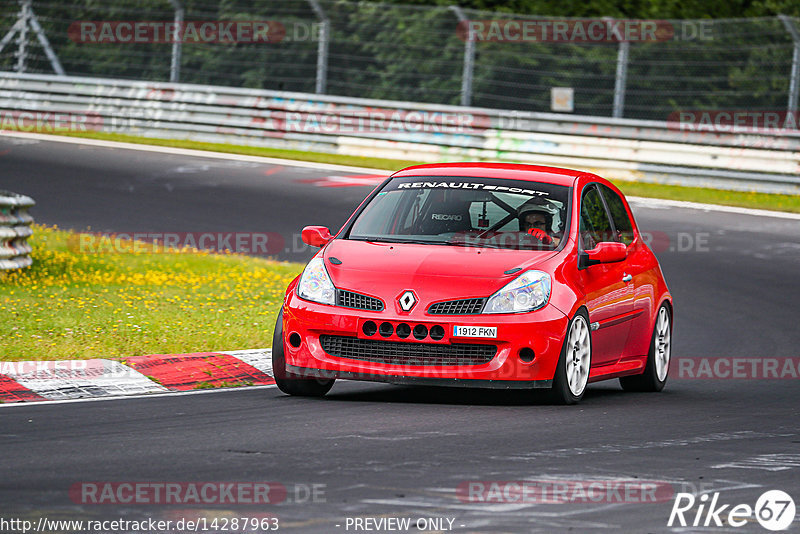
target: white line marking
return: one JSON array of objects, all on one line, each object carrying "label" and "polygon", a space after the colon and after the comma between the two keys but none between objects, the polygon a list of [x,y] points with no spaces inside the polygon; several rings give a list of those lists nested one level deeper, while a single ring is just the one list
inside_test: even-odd
[{"label": "white line marking", "polygon": [[518,454],[504,457],[500,456],[489,456],[489,459],[534,461],[534,459],[550,457],[555,458],[564,458],[583,455],[595,455],[605,453],[617,454],[629,451],[678,447],[725,441],[759,439],[793,436],[797,434],[781,434],[750,431],[736,431],[732,432],[721,432],[700,436],[671,439],[660,441],[648,441],[637,443],[615,444],[606,444],[589,447],[579,447],[545,450],[539,450],[528,452],[523,451]]},{"label": "white line marking", "polygon": [[787,219],[800,220],[800,213],[794,213],[766,210],[729,206],[682,201],[628,196],[627,198],[631,204],[639,205],[643,207],[652,208],[665,208],[670,207],[731,213]]},{"label": "white line marking", "polygon": [[789,470],[800,466],[800,454],[794,454],[789,453],[785,454],[765,454],[732,462],[712,465],[711,468],[716,469],[728,468],[749,469],[758,469],[772,472]]},{"label": "white line marking", "polygon": [[[378,172],[392,173],[384,169],[380,169],[321,163],[257,156],[218,152],[153,145],[130,143],[45,134],[2,131],[0,136],[85,145],[109,148],[125,149],[195,157],[200,157],[253,162],[341,172],[349,172],[374,174]],[[401,166],[398,162],[398,171]]]}]

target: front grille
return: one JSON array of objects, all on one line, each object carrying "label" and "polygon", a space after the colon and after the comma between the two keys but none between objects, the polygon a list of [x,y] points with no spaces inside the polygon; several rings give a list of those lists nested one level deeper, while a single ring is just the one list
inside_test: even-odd
[{"label": "front grille", "polygon": [[376,311],[382,311],[384,308],[384,304],[380,299],[344,290],[337,290],[337,305],[342,307],[365,310]]},{"label": "front grille", "polygon": [[471,299],[464,299],[440,302],[435,303],[430,306],[428,310],[428,314],[439,315],[472,315],[480,313],[486,301],[486,298],[475,298]]},{"label": "front grille", "polygon": [[353,337],[322,335],[320,339],[321,346],[326,353],[332,356],[372,362],[398,365],[421,366],[480,365],[490,362],[497,352],[497,346],[493,345],[473,344],[443,344],[402,342],[362,339]]}]

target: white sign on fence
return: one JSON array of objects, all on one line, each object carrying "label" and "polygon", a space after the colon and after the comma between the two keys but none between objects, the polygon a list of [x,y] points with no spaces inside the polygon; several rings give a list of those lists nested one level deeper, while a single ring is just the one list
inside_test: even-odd
[{"label": "white sign on fence", "polygon": [[558,112],[574,112],[574,89],[570,87],[551,87],[551,110]]}]

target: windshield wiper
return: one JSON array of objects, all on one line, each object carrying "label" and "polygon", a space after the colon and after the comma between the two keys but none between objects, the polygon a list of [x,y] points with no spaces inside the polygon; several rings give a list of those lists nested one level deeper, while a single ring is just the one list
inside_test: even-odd
[{"label": "windshield wiper", "polygon": [[348,239],[360,241],[375,242],[380,242],[404,244],[429,244],[427,245],[449,244],[445,242],[428,240],[410,239],[404,239],[398,238],[396,239],[376,236],[374,237],[359,237],[355,238],[351,237]]},{"label": "windshield wiper", "polygon": [[502,249],[503,247],[495,244],[487,243],[482,243],[463,241],[436,241],[430,240],[391,238],[374,236],[376,237],[350,237],[351,240],[380,243],[381,242],[403,244],[417,244],[434,245],[457,246],[462,246],[480,248]]},{"label": "windshield wiper", "polygon": [[498,249],[505,248],[496,244],[488,243],[484,243],[461,241],[450,241],[444,244],[455,246],[462,246],[480,248],[487,248]]}]

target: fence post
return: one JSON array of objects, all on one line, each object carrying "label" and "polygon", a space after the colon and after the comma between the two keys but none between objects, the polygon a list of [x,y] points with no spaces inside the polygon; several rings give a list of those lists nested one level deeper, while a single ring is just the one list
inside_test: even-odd
[{"label": "fence post", "polygon": [[17,34],[17,41],[18,49],[15,55],[17,62],[15,70],[22,73],[26,70],[27,54],[27,36],[28,24],[30,24],[55,72],[60,76],[64,76],[65,72],[60,62],[36,17],[31,6],[30,0],[20,0],[20,10],[17,21],[0,41],[0,52]]},{"label": "fence post", "polygon": [[17,45],[16,60],[17,58],[16,69],[17,74],[26,72],[27,52],[27,40],[28,24],[30,17],[31,6],[30,4],[31,0],[21,0],[18,24]]},{"label": "fence post", "polygon": [[325,12],[317,0],[308,0],[309,3],[320,21],[320,27],[317,56],[317,65],[315,91],[318,94],[326,94],[328,62],[328,53],[330,34],[330,21]]},{"label": "fence post", "polygon": [[65,72],[43,29],[39,23],[35,14],[31,8],[28,13],[31,26],[45,52],[47,57],[50,62],[53,69],[58,75],[65,76]]},{"label": "fence post", "polygon": [[464,13],[460,6],[452,5],[448,7],[454,12],[461,23],[466,26],[466,33],[462,77],[462,83],[460,104],[463,106],[470,106],[471,104],[474,62],[475,50],[475,43],[469,25],[469,20]]},{"label": "fence post", "polygon": [[630,43],[620,34],[618,26],[614,23],[614,19],[609,17],[602,18],[607,23],[607,28],[617,39],[619,43],[616,65],[615,84],[613,99],[612,117],[620,119],[623,115],[625,100],[628,62]]},{"label": "fence post", "polygon": [[789,113],[795,113],[798,109],[798,92],[800,88],[800,33],[791,18],[782,14],[778,16],[790,34],[794,44],[793,51],[792,64],[790,78],[788,102],[787,109]]},{"label": "fence post", "polygon": [[179,0],[169,0],[174,10],[174,21],[176,30],[176,34],[173,36],[173,40],[170,71],[170,82],[175,83],[179,82],[180,78],[180,69],[182,49],[182,44],[183,32],[182,30],[184,18],[184,8]]}]

